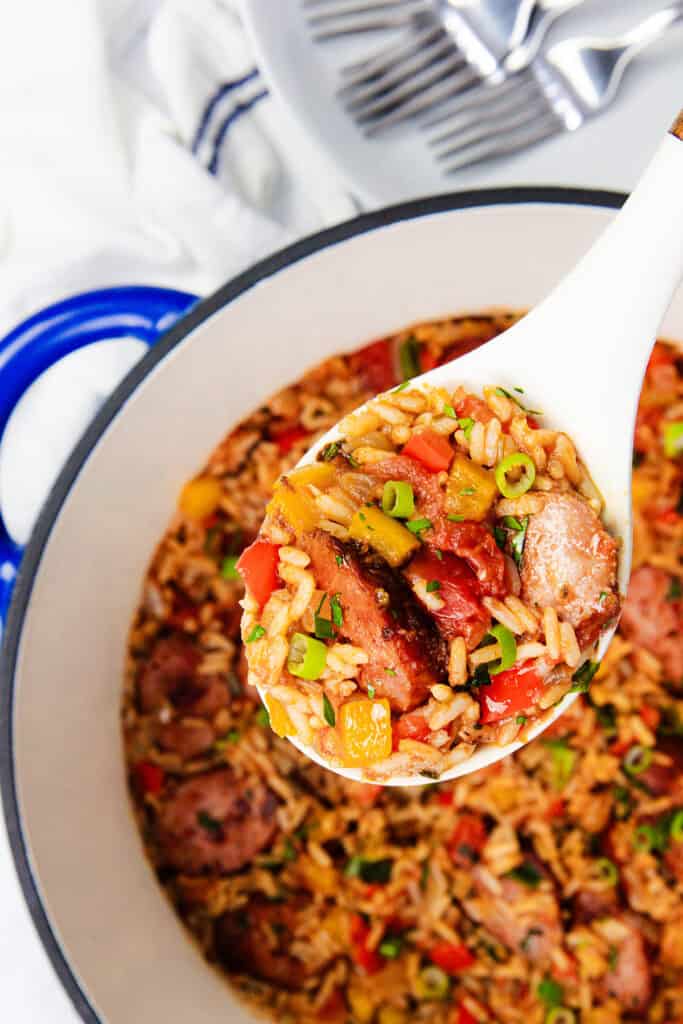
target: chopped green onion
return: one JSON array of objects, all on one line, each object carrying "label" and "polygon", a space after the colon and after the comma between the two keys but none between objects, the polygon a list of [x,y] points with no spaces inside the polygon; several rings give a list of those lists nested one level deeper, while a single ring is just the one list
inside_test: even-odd
[{"label": "chopped green onion", "polygon": [[316,614],[314,617],[314,632],[316,637],[321,640],[334,638],[335,634],[333,624],[331,620]]},{"label": "chopped green onion", "polygon": [[335,557],[335,561],[338,567],[342,567],[345,563],[344,556],[338,553]]},{"label": "chopped green onion", "polygon": [[432,528],[433,525],[431,520],[427,518],[418,519],[405,522],[405,524],[408,530],[412,533],[417,535],[426,530]]},{"label": "chopped green onion", "polygon": [[[497,486],[505,498],[512,499],[522,496],[532,487],[536,477],[536,468],[532,459],[526,453],[518,452],[505,457],[495,468],[495,478]],[[516,469],[521,469],[522,473],[519,479],[511,484],[506,475]]]},{"label": "chopped green onion", "polygon": [[381,955],[387,959],[396,959],[401,953],[403,946],[403,940],[401,936],[394,935],[386,937],[380,944],[378,948]]},{"label": "chopped green onion", "polygon": [[476,488],[472,487],[467,487],[459,490],[459,495],[463,496],[467,496],[472,495],[476,493]]},{"label": "chopped green onion", "polygon": [[519,866],[508,872],[508,877],[522,883],[528,887],[533,889],[538,888],[543,877],[532,861],[523,861]]},{"label": "chopped green onion", "polygon": [[511,516],[504,516],[502,521],[504,526],[509,529],[517,531],[521,531],[525,528],[518,518]]},{"label": "chopped green onion", "polygon": [[538,984],[536,992],[539,1000],[545,1004],[548,1008],[561,1005],[564,995],[564,988],[550,977],[546,977]]},{"label": "chopped green onion", "polygon": [[270,717],[267,709],[265,706],[261,706],[258,710],[255,715],[255,720],[260,726],[270,728]]},{"label": "chopped green onion", "polygon": [[420,346],[416,339],[411,337],[401,344],[399,348],[399,362],[402,378],[406,382],[420,373],[420,369],[419,360]]},{"label": "chopped green onion", "polygon": [[401,392],[406,389],[409,385],[409,380],[406,380],[393,389],[393,393],[397,393]]},{"label": "chopped green onion", "polygon": [[256,624],[253,628],[246,640],[247,643],[251,643],[256,641],[263,637],[266,633],[265,628],[259,624]]},{"label": "chopped green onion", "polygon": [[498,526],[494,526],[493,529],[494,538],[498,547],[504,551],[507,545],[507,539],[508,535],[505,529]]},{"label": "chopped green onion", "polygon": [[650,852],[657,851],[661,852],[665,850],[668,844],[669,836],[669,819],[665,817],[651,824],[642,824],[635,829],[632,838],[632,845],[639,852]]},{"label": "chopped green onion", "polygon": [[557,1006],[550,1009],[546,1015],[544,1024],[575,1024],[576,1018],[573,1010],[563,1006]]},{"label": "chopped green onion", "polygon": [[339,599],[339,595],[335,593],[330,600],[330,606],[333,624],[337,627],[341,627],[343,624],[343,610]]},{"label": "chopped green onion", "polygon": [[314,680],[320,677],[326,665],[327,649],[324,643],[306,634],[296,632],[291,638],[287,665],[289,672],[293,675],[306,680]]},{"label": "chopped green onion", "polygon": [[463,431],[465,435],[465,439],[469,441],[472,431],[474,424],[474,420],[470,417],[462,417],[457,420],[459,426]]},{"label": "chopped green onion", "polygon": [[414,514],[415,507],[414,496],[412,486],[404,481],[387,481],[384,485],[382,496],[382,510],[387,514],[395,518],[407,519]]},{"label": "chopped green onion", "polygon": [[438,1000],[442,1001],[448,998],[450,990],[450,980],[447,974],[441,969],[434,965],[430,965],[423,968],[417,977],[415,986],[417,998],[424,1000]]},{"label": "chopped green onion", "polygon": [[432,592],[439,591],[441,587],[441,583],[437,580],[429,580],[426,585],[426,592],[430,593]]},{"label": "chopped green onion", "polygon": [[574,684],[570,690],[569,693],[580,692],[588,692],[592,680],[600,666],[600,662],[595,662],[588,660],[581,665],[573,675],[572,678]]},{"label": "chopped green onion", "polygon": [[544,746],[551,750],[552,766],[552,784],[555,789],[562,790],[571,777],[577,756],[577,752],[567,744],[565,740],[560,739],[542,740]]},{"label": "chopped green onion", "polygon": [[613,886],[617,884],[619,879],[619,874],[617,866],[609,858],[603,857],[595,861],[593,866],[596,880],[605,884],[605,886]]},{"label": "chopped green onion", "polygon": [[385,667],[384,671],[388,674],[395,676],[397,674],[395,669],[391,667]]},{"label": "chopped green onion", "polygon": [[521,568],[528,524],[529,520],[529,516],[525,516],[521,521],[521,530],[514,533],[510,540],[510,547],[513,559],[518,568]]},{"label": "chopped green onion", "polygon": [[344,872],[347,877],[356,877],[368,884],[386,884],[390,881],[394,862],[388,858],[369,860],[359,856],[354,856],[348,862]]},{"label": "chopped green onion", "polygon": [[368,696],[372,701],[375,697],[376,691],[375,687],[371,684],[370,683],[367,687],[367,694]]},{"label": "chopped green onion", "polygon": [[513,387],[513,390],[518,393],[520,394],[524,394],[524,389],[520,387]]},{"label": "chopped green onion", "polygon": [[443,550],[442,552],[439,548],[433,550],[433,554],[436,556],[439,561],[443,561]]},{"label": "chopped green onion", "polygon": [[449,418],[458,419],[457,414],[454,408],[451,404],[445,403],[443,407],[443,414]]},{"label": "chopped green onion", "polygon": [[667,457],[671,458],[675,458],[683,453],[683,421],[669,422],[665,424],[664,431],[664,450]]},{"label": "chopped green onion", "polygon": [[447,516],[447,520],[452,522],[456,522],[456,523],[465,521],[465,515],[449,514]]},{"label": "chopped green onion", "polygon": [[672,577],[670,585],[665,598],[669,601],[674,601],[679,599],[683,594],[683,588],[681,584],[681,580],[677,577]]},{"label": "chopped green onion", "polygon": [[670,830],[670,836],[673,841],[678,842],[683,841],[683,810],[678,810],[674,815],[671,821]]},{"label": "chopped green onion", "polygon": [[645,772],[652,762],[652,749],[639,745],[634,745],[627,752],[623,760],[623,768],[626,773],[631,776],[637,776]]},{"label": "chopped green onion", "polygon": [[324,447],[321,452],[321,459],[326,462],[331,461],[339,454],[341,447],[340,442],[331,442]]},{"label": "chopped green onion", "polygon": [[326,693],[323,693],[323,711],[325,720],[330,727],[334,728],[336,724],[336,716],[334,708]]},{"label": "chopped green onion", "polygon": [[527,718],[524,714],[520,714],[516,716],[516,724],[522,726],[526,724]]},{"label": "chopped green onion", "polygon": [[223,578],[230,580],[239,580],[240,577],[236,569],[236,566],[239,556],[235,555],[228,555],[223,561],[221,568],[221,574]]},{"label": "chopped green onion", "polygon": [[496,624],[490,629],[489,633],[498,641],[501,651],[501,657],[488,665],[490,675],[495,675],[510,668],[514,665],[517,654],[517,646],[515,638],[512,632],[506,627],[501,624]]}]

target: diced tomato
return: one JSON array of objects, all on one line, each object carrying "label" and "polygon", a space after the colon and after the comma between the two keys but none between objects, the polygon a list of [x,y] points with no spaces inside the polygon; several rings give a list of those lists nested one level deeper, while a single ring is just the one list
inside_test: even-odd
[{"label": "diced tomato", "polygon": [[295,426],[277,435],[274,439],[281,454],[285,454],[289,453],[297,442],[308,437],[309,433],[306,429],[300,426]]},{"label": "diced tomato", "polygon": [[402,714],[393,724],[393,737],[394,749],[398,749],[398,742],[402,739],[407,739],[419,741],[423,741],[429,736],[430,730],[428,723],[426,719],[424,710],[418,708],[418,710]]},{"label": "diced tomato", "polygon": [[659,725],[661,714],[658,709],[650,705],[643,705],[640,710],[640,715],[644,722],[651,730],[656,731]]},{"label": "diced tomato", "polygon": [[262,540],[256,540],[241,555],[236,565],[237,570],[241,576],[244,583],[261,607],[265,604],[272,593],[279,585],[279,579],[277,571],[279,546]]},{"label": "diced tomato", "polygon": [[367,387],[375,393],[387,390],[398,384],[394,362],[394,355],[391,343],[388,339],[382,339],[359,350],[350,357],[350,367],[353,375],[361,378]]},{"label": "diced tomato", "polygon": [[143,761],[135,765],[134,770],[137,783],[144,794],[156,795],[162,790],[165,779],[165,773],[160,767],[150,762]]},{"label": "diced tomato", "polygon": [[402,454],[412,458],[426,466],[432,473],[447,470],[453,458],[454,452],[448,440],[430,429],[424,429],[413,434],[402,450]]},{"label": "diced tomato", "polygon": [[[475,522],[456,522],[442,521],[435,531],[436,546],[465,560],[476,575],[479,591],[486,596],[500,596],[505,593],[505,558],[491,533],[483,524]],[[431,540],[428,532],[426,539],[429,544]]]},{"label": "diced tomato", "polygon": [[477,1020],[462,1003],[458,1008],[453,1024],[478,1024]]},{"label": "diced tomato", "polygon": [[465,945],[441,941],[429,950],[428,954],[433,963],[450,975],[456,975],[470,967],[476,962],[476,958]]},{"label": "diced tomato", "polygon": [[616,740],[608,747],[609,753],[615,756],[620,757],[628,751],[633,744],[633,738],[627,738],[629,739]]},{"label": "diced tomato", "polygon": [[421,346],[419,357],[420,371],[423,373],[428,372],[433,369],[439,364],[439,360],[437,358],[426,346]]},{"label": "diced tomato", "polygon": [[563,798],[559,798],[551,802],[547,809],[545,816],[546,820],[551,821],[563,816],[565,811],[565,801]]},{"label": "diced tomato", "polygon": [[437,794],[437,799],[438,803],[442,806],[452,806],[454,797],[453,789],[449,789],[447,790],[440,790]]},{"label": "diced tomato", "polygon": [[484,400],[472,395],[467,395],[458,405],[456,409],[459,417],[464,418],[469,418],[487,425],[494,418],[494,414]]},{"label": "diced tomato", "polygon": [[448,851],[452,860],[457,867],[467,868],[477,861],[481,852],[487,841],[487,834],[485,826],[482,820],[478,815],[471,813],[464,813],[460,817],[448,842]]},{"label": "diced tomato", "polygon": [[527,422],[530,429],[536,430],[539,429],[540,425],[536,418],[532,416],[526,416]]},{"label": "diced tomato", "polygon": [[491,684],[480,689],[481,723],[488,724],[502,720],[534,707],[543,690],[543,683],[536,669],[528,662],[524,662],[520,665],[491,677]]},{"label": "diced tomato", "polygon": [[383,960],[376,950],[368,948],[367,943],[370,933],[370,929],[360,914],[352,914],[350,928],[351,952],[352,958],[355,964],[368,974],[374,974],[382,968]]},{"label": "diced tomato", "polygon": [[316,1015],[319,1020],[324,1021],[336,1021],[345,1017],[347,1013],[347,1009],[343,994],[340,988],[335,988],[318,1010]]},{"label": "diced tomato", "polygon": [[481,602],[479,582],[474,572],[464,560],[448,552],[442,554],[441,560],[429,550],[421,550],[412,560],[405,573],[411,581],[439,582],[438,596],[443,603],[439,610],[429,610],[447,640],[463,635],[469,650],[475,649],[491,626],[491,617]]}]

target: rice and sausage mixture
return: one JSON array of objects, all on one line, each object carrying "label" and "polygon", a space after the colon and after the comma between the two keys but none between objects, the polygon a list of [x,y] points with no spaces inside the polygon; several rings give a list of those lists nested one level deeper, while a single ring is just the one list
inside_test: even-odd
[{"label": "rice and sausage mixture", "polygon": [[354,768],[369,782],[422,773],[433,780],[469,758],[480,743],[509,744],[574,687],[581,687],[593,669],[588,661],[605,626],[614,622],[620,603],[616,588],[617,544],[600,522],[601,500],[568,435],[543,427],[512,391],[485,386],[483,398],[464,390],[403,385],[379,396],[338,424],[338,439],[323,446],[317,461],[285,474],[276,487],[257,541],[245,550],[236,566],[246,585],[242,628],[251,684],[262,690],[274,731],[313,747],[331,767]]},{"label": "rice and sausage mixture", "polygon": [[493,315],[425,324],[348,357],[333,358],[267,403],[218,445],[200,476],[184,488],[177,512],[152,561],[131,635],[122,719],[131,793],[148,856],[179,915],[206,955],[254,1005],[282,1024],[474,1024],[615,1024],[632,1021],[678,1024],[683,1020],[683,566],[683,367],[670,347],[657,345],[641,400],[634,461],[635,569],[620,629],[586,695],[539,739],[489,770],[452,782],[399,790],[346,781],[317,767],[269,729],[267,713],[248,686],[239,633],[241,587],[234,568],[241,551],[255,538],[277,477],[296,463],[313,438],[371,395],[400,383],[403,362],[425,370],[494,336],[515,318]]}]

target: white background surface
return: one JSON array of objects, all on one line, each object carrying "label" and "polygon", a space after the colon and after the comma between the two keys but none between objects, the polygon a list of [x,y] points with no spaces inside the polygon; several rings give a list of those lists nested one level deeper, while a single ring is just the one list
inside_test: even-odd
[{"label": "white background surface", "polygon": [[[625,133],[622,146],[607,145],[599,123],[569,139],[559,140],[541,151],[518,157],[506,168],[502,166],[482,173],[468,172],[467,188],[484,184],[529,183],[598,185],[602,187],[627,188],[632,185],[644,163],[653,133],[653,112],[656,124],[683,102],[683,63],[668,56],[649,62],[647,70],[636,72],[631,86],[632,118],[625,122],[618,106],[614,114]],[[18,887],[4,830],[0,830],[0,1020],[9,1024],[76,1024],[77,1017],[54,975],[35,933]],[[630,9],[646,11],[658,6],[645,0],[641,3],[623,0]],[[622,7],[622,0],[609,0],[609,7]]]}]

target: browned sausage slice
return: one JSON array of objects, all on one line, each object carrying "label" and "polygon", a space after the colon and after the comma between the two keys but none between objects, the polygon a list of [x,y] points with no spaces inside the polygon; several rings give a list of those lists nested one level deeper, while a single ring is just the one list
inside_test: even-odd
[{"label": "browned sausage slice", "polygon": [[157,822],[157,835],[165,861],[169,865],[188,874],[200,873],[205,870],[232,872],[244,866],[261,850],[271,843],[277,829],[276,816],[277,801],[272,792],[260,781],[252,779],[237,779],[231,770],[225,769],[198,776],[180,784],[174,795],[162,809]]},{"label": "browned sausage slice", "polygon": [[290,954],[289,949],[297,919],[297,913],[301,908],[303,900],[290,901],[281,904],[269,903],[261,897],[256,896],[243,908],[225,913],[216,921],[214,933],[216,956],[227,970],[234,973],[244,973],[261,978],[277,986],[288,989],[298,989],[307,975],[306,964]]},{"label": "browned sausage slice", "polygon": [[476,898],[465,903],[466,912],[512,951],[520,953],[535,963],[548,963],[555,951],[561,948],[563,937],[559,905],[553,890],[538,890],[532,895],[524,884],[509,878],[492,881],[488,871],[478,866],[472,869],[472,876]]},{"label": "browned sausage slice", "polygon": [[672,585],[672,577],[663,570],[644,564],[634,571],[630,581],[621,621],[623,632],[634,643],[646,648],[662,661],[665,674],[672,682],[683,683],[683,619],[680,600],[668,600]]},{"label": "browned sausage slice", "polygon": [[421,606],[404,578],[378,559],[365,555],[353,544],[343,544],[320,530],[300,537],[299,544],[311,558],[311,568],[318,587],[331,595],[337,594],[343,611],[343,622],[339,635],[366,651],[370,660],[362,669],[360,684],[374,686],[376,695],[387,698],[395,711],[408,711],[426,701],[430,687],[445,675],[447,663],[447,648],[433,620]]},{"label": "browned sausage slice", "polygon": [[191,639],[177,633],[157,640],[149,659],[142,669],[138,686],[140,704],[143,711],[150,712],[158,709],[167,701],[171,702],[178,711],[190,716],[211,716],[229,702],[229,693],[226,682],[214,675],[200,675],[197,671],[201,658],[201,654]]},{"label": "browned sausage slice", "polygon": [[538,611],[546,607],[554,607],[561,619],[570,623],[576,631],[580,646],[585,647],[596,640],[603,625],[615,617],[619,604],[615,591],[617,562],[617,543],[605,529],[597,516],[587,503],[575,495],[567,493],[552,493],[543,496],[543,509],[529,518],[523,557],[521,577],[523,600]]},{"label": "browned sausage slice", "polygon": [[184,760],[189,760],[209,750],[213,745],[215,738],[214,730],[209,723],[200,719],[191,719],[172,722],[158,726],[157,739],[159,745],[162,749],[175,752]]},{"label": "browned sausage slice", "polygon": [[644,940],[636,921],[630,914],[617,918],[610,918],[601,923],[601,931],[609,938],[611,925],[616,926],[616,932],[619,936],[614,942],[614,953],[610,970],[604,975],[603,986],[607,995],[618,1000],[628,1014],[640,1013],[646,1009],[650,1001],[652,992],[651,973],[646,953]]}]

